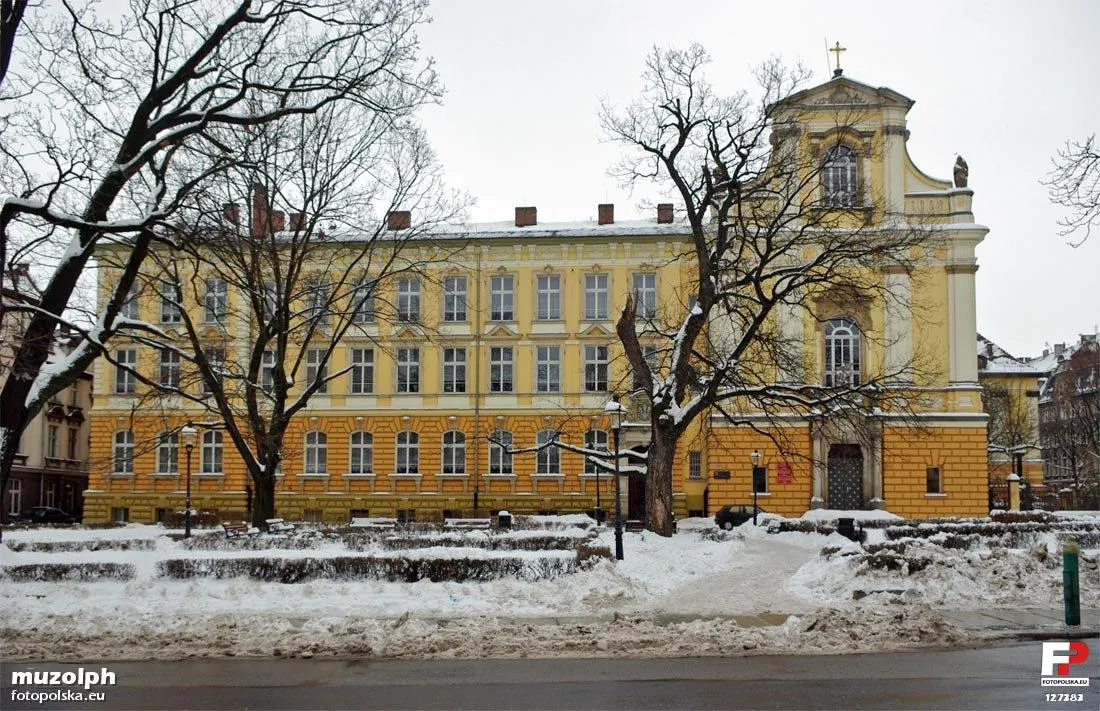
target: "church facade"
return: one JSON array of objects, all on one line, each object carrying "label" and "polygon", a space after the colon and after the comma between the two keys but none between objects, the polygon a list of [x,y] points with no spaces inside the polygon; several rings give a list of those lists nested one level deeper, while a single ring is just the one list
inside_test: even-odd
[{"label": "church facade", "polygon": [[[682,314],[693,273],[678,257],[691,235],[668,204],[644,220],[616,221],[613,206],[600,205],[596,221],[540,224],[535,207],[517,207],[514,221],[464,226],[413,245],[430,262],[434,238],[464,245],[423,278],[407,277],[383,284],[387,301],[407,310],[400,319],[365,320],[347,333],[329,367],[339,373],[294,421],[276,483],[276,510],[285,518],[339,523],[356,516],[395,516],[408,520],[430,520],[474,507],[520,513],[571,513],[611,504],[615,484],[573,452],[551,447],[527,455],[502,447],[532,448],[556,435],[579,445],[606,446],[610,439],[604,405],[632,388],[613,324],[629,293],[637,294],[638,309]],[[935,245],[913,254],[910,267],[882,270],[886,299],[822,300],[807,310],[781,309],[774,325],[788,340],[799,343],[800,376],[821,383],[842,373],[899,372],[891,386],[912,396],[906,412],[867,417],[764,414],[751,426],[730,426],[717,416],[703,419],[681,442],[675,458],[674,503],[677,515],[712,515],[722,504],[750,502],[755,492],[763,509],[794,517],[812,508],[882,508],[907,517],[983,515],[987,510],[986,425],[975,357],[975,249],[988,230],[975,222],[964,162],[957,165],[955,183],[926,176],[908,157],[906,115],[913,102],[898,93],[839,77],[787,99],[799,114],[798,149],[825,161],[855,215],[872,224],[920,224],[936,234]],[[229,440],[198,411],[183,406],[157,414],[136,406],[141,390],[124,370],[100,360],[95,367],[95,404],[92,410],[92,472],[85,498],[85,522],[127,520],[151,522],[184,507],[185,465],[177,433],[184,424],[200,423],[192,479],[194,506],[228,519],[244,517],[249,489],[244,468]],[[137,343],[117,342],[115,359],[156,377],[158,353]],[[623,446],[646,441],[645,407],[628,397]],[[629,476],[622,484],[623,507],[631,519],[644,517],[644,480]],[[144,320],[157,323],[164,305],[139,294],[133,309]],[[235,335],[248,331],[245,323],[222,326],[232,361]],[[833,119],[838,109],[858,108],[859,119],[839,128]],[[391,228],[401,230],[415,217],[391,215]],[[229,290],[217,297],[230,303],[246,297]],[[199,312],[211,302],[198,299],[188,307]]]}]

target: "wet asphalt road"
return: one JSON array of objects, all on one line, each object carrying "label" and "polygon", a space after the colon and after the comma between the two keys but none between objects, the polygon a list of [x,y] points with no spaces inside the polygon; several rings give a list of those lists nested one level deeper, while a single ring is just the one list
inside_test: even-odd
[{"label": "wet asphalt road", "polygon": [[[11,672],[30,668],[22,664],[0,664],[0,709],[365,709],[1047,709],[1100,709],[1100,639],[1088,638],[1090,656],[1082,669],[1073,668],[1073,675],[1091,677],[1088,688],[1040,687],[1041,641],[975,650],[898,652],[881,654],[644,660],[608,659],[393,661],[307,659],[279,660],[227,659],[166,662],[87,662],[82,665],[36,664],[38,670],[108,669],[116,674],[117,685],[92,688],[105,694],[101,702],[14,701]],[[1083,694],[1082,701],[1047,701],[1047,693]],[[19,685],[17,693],[33,690]]]}]

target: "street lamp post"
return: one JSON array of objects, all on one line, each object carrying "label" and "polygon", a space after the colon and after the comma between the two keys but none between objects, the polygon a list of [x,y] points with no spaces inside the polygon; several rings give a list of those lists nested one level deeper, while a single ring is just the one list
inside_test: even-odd
[{"label": "street lamp post", "polygon": [[615,503],[615,555],[617,560],[623,560],[623,550],[621,504],[621,480],[619,468],[620,435],[622,420],[623,407],[619,401],[619,396],[615,395],[605,406],[604,413],[610,415],[614,442]]},{"label": "street lamp post", "polygon": [[757,481],[757,476],[761,455],[757,450],[753,450],[750,456],[752,464],[752,475],[751,480],[753,504],[753,525],[757,526],[757,496],[758,492]]},{"label": "street lamp post", "polygon": [[185,425],[180,431],[184,443],[186,454],[186,467],[185,471],[186,493],[184,518],[185,526],[184,538],[191,538],[191,511],[192,507],[191,498],[191,469],[192,453],[198,431],[190,425]]},{"label": "street lamp post", "polygon": [[[595,466],[596,499],[595,518],[597,527],[602,526],[602,511],[600,485],[600,466]],[[592,444],[594,449],[596,443],[594,438]],[[594,421],[597,419],[596,416],[592,416]]]}]

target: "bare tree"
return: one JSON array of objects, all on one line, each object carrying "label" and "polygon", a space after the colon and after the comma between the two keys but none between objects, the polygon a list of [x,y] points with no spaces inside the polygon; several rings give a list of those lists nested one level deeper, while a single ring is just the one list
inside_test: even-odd
[{"label": "bare tree", "polygon": [[15,38],[17,34],[24,15],[29,4],[29,0],[0,0],[0,85],[2,85],[10,64],[15,42]]},{"label": "bare tree", "polygon": [[1076,350],[1067,361],[1057,368],[1043,390],[1046,401],[1040,405],[1042,421],[1040,427],[1047,484],[1071,490],[1074,507],[1084,502],[1094,507],[1099,505],[1097,497],[1100,493],[1100,350],[1094,344]]},{"label": "bare tree", "polygon": [[[691,233],[689,250],[680,257],[695,268],[696,276],[681,312],[663,314],[630,295],[616,325],[636,388],[633,395],[649,405],[650,445],[648,451],[647,526],[661,535],[672,535],[672,463],[677,443],[696,419],[715,411],[732,423],[754,427],[752,413],[822,416],[847,412],[866,417],[901,404],[885,384],[911,378],[915,362],[890,365],[892,372],[835,374],[822,385],[811,384],[803,366],[801,329],[792,339],[775,326],[780,307],[813,316],[815,300],[855,303],[886,297],[883,268],[909,268],[911,247],[930,246],[930,233],[899,221],[859,185],[822,197],[818,189],[826,152],[838,143],[822,146],[823,155],[813,155],[799,140],[800,107],[786,100],[809,75],[801,69],[790,70],[774,59],[756,70],[759,94],[744,91],[728,97],[717,94],[704,77],[707,52],[697,44],[685,50],[656,49],[647,57],[641,97],[619,111],[605,104],[601,110],[602,125],[609,139],[625,147],[624,156],[612,171],[628,186],[657,182],[681,204]],[[866,117],[864,108],[833,116],[837,137]],[[643,341],[659,343],[655,352],[643,349]]]},{"label": "bare tree", "polygon": [[[418,59],[415,29],[426,19],[422,0],[373,0],[355,3],[296,0],[240,0],[230,5],[212,0],[131,0],[129,13],[117,23],[97,17],[92,7],[65,3],[55,11],[31,14],[4,84],[4,97],[19,96],[18,108],[8,114],[0,155],[0,173],[13,192],[0,206],[0,264],[16,263],[25,255],[43,254],[42,245],[59,244],[55,263],[35,265],[47,275],[38,304],[13,306],[9,311],[30,309],[29,321],[0,396],[0,491],[7,481],[21,430],[49,398],[79,376],[119,331],[150,330],[121,313],[153,244],[170,236],[180,207],[211,180],[240,163],[223,135],[249,127],[254,130],[343,103],[359,104],[381,114],[398,116],[440,95],[431,63]],[[97,247],[116,243],[124,246],[126,258],[89,324],[78,324],[86,339],[66,357],[51,361],[49,344]]]},{"label": "bare tree", "polygon": [[1051,201],[1070,210],[1070,214],[1058,222],[1062,229],[1059,234],[1067,237],[1081,230],[1085,233],[1078,241],[1071,241],[1072,246],[1079,246],[1090,236],[1092,228],[1100,223],[1100,155],[1095,144],[1095,133],[1082,141],[1068,141],[1053,160],[1053,168],[1042,182],[1048,187]]},{"label": "bare tree", "polygon": [[1013,397],[1012,391],[1008,387],[984,385],[982,395],[984,408],[989,417],[987,424],[987,449],[989,453],[989,481],[992,492],[1000,492],[1003,488],[1006,465],[1013,473],[1017,470],[1016,461],[1020,463],[1019,476],[1024,477],[1022,462],[1028,451],[1040,450],[1037,414],[1031,409],[1030,398]]}]

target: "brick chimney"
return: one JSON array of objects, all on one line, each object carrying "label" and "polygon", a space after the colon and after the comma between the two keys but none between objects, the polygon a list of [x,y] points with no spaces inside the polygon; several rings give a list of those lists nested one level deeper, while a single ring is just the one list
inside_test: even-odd
[{"label": "brick chimney", "polygon": [[266,188],[261,183],[255,183],[252,187],[252,231],[254,236],[261,236],[267,233],[268,226],[268,216],[269,206]]},{"label": "brick chimney", "polygon": [[657,205],[657,220],[658,224],[671,224],[673,221],[673,203],[661,203]]},{"label": "brick chimney", "polygon": [[515,226],[520,227],[533,226],[537,224],[537,208],[533,206],[528,207],[515,207]]},{"label": "brick chimney", "polygon": [[1053,352],[1055,356],[1060,358],[1063,354],[1066,347],[1065,343],[1055,343]]},{"label": "brick chimney", "polygon": [[280,210],[276,210],[269,213],[271,232],[280,232],[284,230],[285,226],[285,213]]},{"label": "brick chimney", "polygon": [[613,224],[614,222],[614,204],[598,204],[598,225]]},{"label": "brick chimney", "polygon": [[411,211],[403,210],[396,210],[387,213],[387,230],[394,231],[405,230],[411,228]]},{"label": "brick chimney", "polygon": [[226,203],[223,208],[225,220],[232,225],[239,225],[240,217],[240,203]]}]

